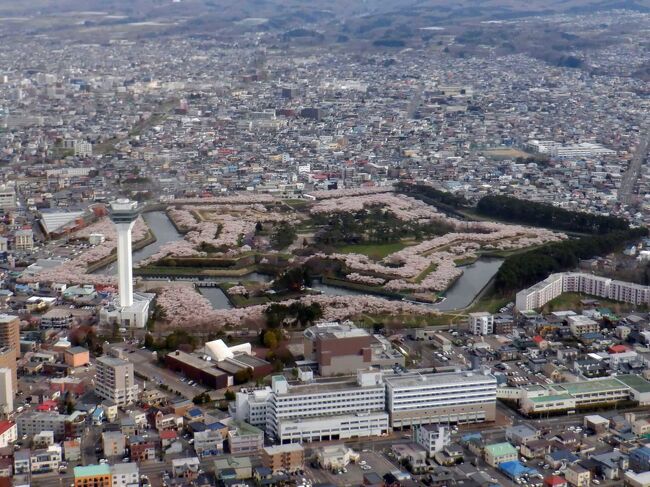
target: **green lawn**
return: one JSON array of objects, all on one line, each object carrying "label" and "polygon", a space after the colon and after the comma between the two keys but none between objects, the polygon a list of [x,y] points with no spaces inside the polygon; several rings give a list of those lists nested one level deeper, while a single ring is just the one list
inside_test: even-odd
[{"label": "green lawn", "polygon": [[503,307],[510,302],[514,301],[514,296],[502,297],[504,296],[495,296],[488,292],[485,296],[482,297],[466,310],[467,313],[473,312],[486,311],[492,313],[496,313]]},{"label": "green lawn", "polygon": [[379,260],[406,247],[406,244],[399,242],[394,243],[380,244],[360,244],[346,245],[338,247],[336,251],[340,253],[353,253],[362,254],[367,256],[374,260]]},{"label": "green lawn", "polygon": [[434,272],[437,268],[437,264],[433,263],[432,263],[421,273],[413,280],[416,283],[421,283],[430,273]]},{"label": "green lawn", "polygon": [[541,311],[546,313],[554,311],[565,310],[580,311],[583,307],[580,300],[596,300],[600,308],[608,308],[613,312],[617,314],[639,310],[643,310],[646,308],[622,302],[613,301],[598,297],[577,293],[565,293],[552,300],[542,307]]}]

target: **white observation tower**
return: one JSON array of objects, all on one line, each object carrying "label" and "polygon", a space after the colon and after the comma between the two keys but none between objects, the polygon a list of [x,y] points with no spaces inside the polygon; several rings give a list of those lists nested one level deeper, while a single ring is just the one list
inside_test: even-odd
[{"label": "white observation tower", "polygon": [[112,221],[116,227],[118,240],[117,245],[118,288],[119,289],[120,305],[123,309],[133,306],[132,252],[132,238],[131,231],[139,214],[137,202],[126,199],[119,199],[110,203],[110,216]]}]

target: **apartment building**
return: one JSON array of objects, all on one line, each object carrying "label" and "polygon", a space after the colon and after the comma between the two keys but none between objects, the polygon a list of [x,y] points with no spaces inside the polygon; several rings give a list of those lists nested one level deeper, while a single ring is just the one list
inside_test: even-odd
[{"label": "apartment building", "polygon": [[0,209],[6,210],[8,209],[12,209],[16,207],[16,192],[14,188],[5,186],[4,185],[0,187]]},{"label": "apartment building", "polygon": [[429,457],[433,457],[434,454],[443,450],[445,446],[451,445],[451,432],[449,427],[445,426],[430,424],[423,424],[415,428],[414,435],[414,441],[425,449]]},{"label": "apartment building", "polygon": [[102,442],[104,455],[107,457],[122,456],[124,455],[126,447],[126,437],[122,432],[118,431],[106,431],[102,433]]},{"label": "apartment building", "polygon": [[17,363],[15,354],[11,348],[4,346],[0,346],[0,368],[3,372],[0,382],[2,386],[0,400],[5,409],[10,406],[13,410],[13,399],[17,391]]},{"label": "apartment building", "polygon": [[12,315],[0,314],[0,347],[7,347],[12,350],[16,359],[20,358],[20,321],[19,317]]},{"label": "apartment building", "polygon": [[25,435],[32,436],[43,431],[52,431],[56,439],[64,438],[65,432],[65,425],[67,417],[56,412],[47,412],[29,411],[17,416],[18,435],[21,436]]},{"label": "apartment building", "polygon": [[637,305],[650,305],[650,286],[643,286],[638,284],[610,279],[605,277],[584,273],[567,272],[552,274],[544,280],[532,286],[517,293],[516,298],[516,306],[519,311],[526,311],[538,308],[565,292],[583,293],[594,296]]},{"label": "apartment building", "polygon": [[30,457],[31,469],[31,473],[39,473],[57,471],[62,459],[62,447],[58,444],[53,444],[44,449],[33,450]]},{"label": "apartment building", "polygon": [[281,472],[294,472],[303,468],[304,464],[304,449],[300,444],[292,443],[294,444],[281,445],[266,447],[262,448],[262,464],[274,473]]},{"label": "apartment building", "polygon": [[549,277],[532,286],[517,293],[515,302],[517,309],[521,312],[536,309],[542,307],[543,305],[559,296],[564,292],[563,283],[563,279],[561,274],[551,274]]},{"label": "apartment building", "polygon": [[14,246],[15,250],[23,251],[28,250],[32,250],[34,246],[34,236],[33,231],[30,227],[29,229],[21,229],[16,231],[14,235]]},{"label": "apartment building", "polygon": [[583,335],[587,333],[594,333],[600,331],[600,326],[597,322],[586,316],[582,315],[575,315],[573,316],[568,316],[567,321],[569,325],[570,330],[573,336],[578,338]]},{"label": "apartment building", "polygon": [[485,312],[475,312],[469,314],[469,328],[471,333],[475,335],[489,335],[494,333],[494,317],[491,313]]},{"label": "apartment building", "polygon": [[255,453],[262,449],[264,442],[264,434],[263,430],[242,421],[233,421],[228,432],[228,439],[229,449],[232,454],[247,453]]},{"label": "apartment building", "polygon": [[117,463],[111,466],[110,468],[112,480],[112,487],[137,487],[140,485],[139,478],[139,471],[137,463],[129,462],[131,463]]},{"label": "apartment building", "polygon": [[111,467],[106,464],[97,465],[79,466],[74,468],[74,487],[112,487],[112,480]]},{"label": "apartment building", "polygon": [[391,427],[396,428],[405,428],[422,424],[450,422],[459,423],[494,421],[496,411],[496,378],[492,375],[475,372],[424,374],[398,376],[386,378],[386,406],[390,415]]},{"label": "apartment building", "polygon": [[138,386],[135,382],[133,364],[129,362],[113,357],[99,357],[96,363],[96,382],[95,387],[97,395],[104,399],[109,399],[119,406],[124,406],[133,403],[137,398],[138,390]]},{"label": "apartment building", "polygon": [[219,454],[223,452],[223,445],[224,439],[221,431],[216,430],[206,429],[206,430],[194,433],[194,448],[196,453],[199,457]]}]

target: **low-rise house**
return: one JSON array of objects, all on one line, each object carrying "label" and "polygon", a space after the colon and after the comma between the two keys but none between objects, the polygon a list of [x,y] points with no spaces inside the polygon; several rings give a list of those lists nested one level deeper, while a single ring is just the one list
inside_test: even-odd
[{"label": "low-rise house", "polygon": [[130,463],[117,463],[111,466],[110,468],[112,480],[112,487],[139,487],[140,483],[138,465],[132,462]]},{"label": "low-rise house", "polygon": [[525,457],[530,459],[535,458],[544,458],[551,450],[551,443],[546,440],[539,439],[531,441],[524,445],[521,445],[520,449],[520,453]]},{"label": "low-rise house", "polygon": [[420,475],[426,473],[430,467],[427,462],[427,452],[421,445],[407,444],[396,444],[392,446],[392,450],[400,464],[405,464],[411,473]]},{"label": "low-rise house", "polygon": [[12,444],[17,440],[18,436],[18,430],[17,425],[12,421],[6,421],[0,421],[0,448],[6,447]]},{"label": "low-rise house", "polygon": [[545,456],[545,461],[554,468],[556,469],[564,465],[570,465],[576,463],[580,458],[568,450],[563,449],[561,450],[557,450],[550,453]]},{"label": "low-rise house", "polygon": [[197,455],[201,456],[216,455],[223,451],[223,437],[220,431],[207,429],[206,430],[194,433],[194,448]]},{"label": "low-rise house", "polygon": [[622,474],[629,468],[629,464],[628,457],[620,452],[616,451],[591,456],[591,459],[597,463],[600,474],[607,480],[617,480],[622,478]]},{"label": "low-rise house", "polygon": [[79,439],[70,440],[64,441],[63,446],[63,452],[64,458],[66,462],[78,462],[81,458],[81,452],[80,443]]},{"label": "low-rise house", "polygon": [[540,439],[540,432],[537,430],[525,424],[521,425],[513,426],[506,428],[506,440],[514,445],[518,446],[525,445],[529,442]]},{"label": "low-rise house", "polygon": [[48,448],[44,449],[35,450],[31,452],[30,461],[31,469],[32,473],[38,473],[54,471],[58,470],[59,465],[62,460],[62,450],[60,445],[57,444],[51,445]]},{"label": "low-rise house", "polygon": [[572,486],[577,487],[589,487],[591,480],[591,472],[578,464],[568,466],[564,473],[567,482]]},{"label": "low-rise house", "polygon": [[234,481],[251,479],[253,476],[252,462],[249,456],[239,457],[227,456],[227,457],[216,459],[214,464],[218,479],[225,483]]},{"label": "low-rise house", "polygon": [[485,446],[484,450],[485,460],[490,466],[497,467],[501,463],[517,460],[518,458],[518,453],[515,447],[511,444],[507,442],[495,444]]},{"label": "low-rise house", "polygon": [[317,449],[317,457],[319,465],[324,469],[335,470],[346,467],[351,462],[359,460],[359,455],[351,449],[342,444],[337,445],[325,446]]},{"label": "low-rise house", "polygon": [[16,451],[14,455],[14,475],[23,474],[29,474],[31,470],[31,464],[30,466],[31,457],[31,453],[29,449],[21,449],[23,450]]},{"label": "low-rise house", "polygon": [[455,465],[463,460],[463,450],[460,446],[452,444],[446,447],[441,451],[434,454],[434,459],[439,465],[446,466]]},{"label": "low-rise house", "polygon": [[200,460],[196,457],[190,457],[186,458],[172,459],[172,473],[173,477],[177,478],[192,479],[196,478],[200,469]]},{"label": "low-rise house", "polygon": [[140,436],[133,436],[129,438],[129,446],[131,461],[134,462],[139,462],[154,459],[155,457],[155,445],[153,441]]},{"label": "low-rise house", "polygon": [[167,430],[160,433],[161,446],[164,451],[173,443],[178,440],[178,433],[174,430]]}]

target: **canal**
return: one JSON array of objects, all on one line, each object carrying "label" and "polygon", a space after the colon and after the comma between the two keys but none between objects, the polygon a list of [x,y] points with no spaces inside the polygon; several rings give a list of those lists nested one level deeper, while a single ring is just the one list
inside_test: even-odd
[{"label": "canal", "polygon": [[463,273],[444,294],[444,300],[434,307],[441,311],[446,311],[465,308],[469,306],[475,298],[484,288],[496,274],[503,262],[503,259],[491,257],[482,257],[475,262],[462,267]]},{"label": "canal", "polygon": [[[158,252],[162,246],[170,242],[181,240],[184,237],[176,230],[164,211],[153,211],[153,212],[142,213],[142,217],[156,237],[156,241],[140,249],[133,252],[133,264],[137,264],[138,262],[147,258]],[[117,274],[117,263],[114,262],[102,268],[95,270],[95,274]]]}]

